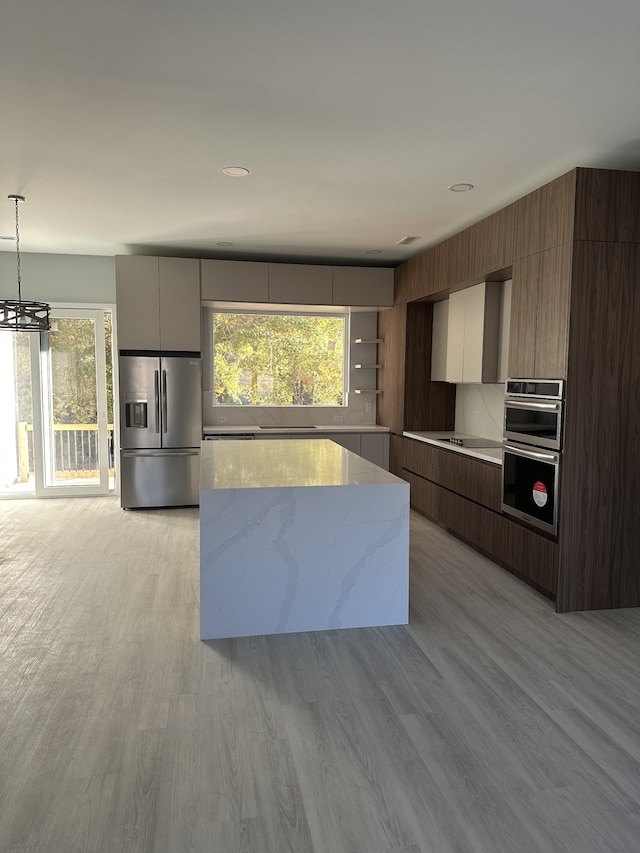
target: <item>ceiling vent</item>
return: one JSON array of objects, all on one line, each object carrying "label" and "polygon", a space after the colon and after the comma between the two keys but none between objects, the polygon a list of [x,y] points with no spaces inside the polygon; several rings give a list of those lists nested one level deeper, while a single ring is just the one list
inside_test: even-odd
[{"label": "ceiling vent", "polygon": [[418,236],[406,236],[399,240],[396,245],[404,246],[409,245],[414,242],[421,238]]}]

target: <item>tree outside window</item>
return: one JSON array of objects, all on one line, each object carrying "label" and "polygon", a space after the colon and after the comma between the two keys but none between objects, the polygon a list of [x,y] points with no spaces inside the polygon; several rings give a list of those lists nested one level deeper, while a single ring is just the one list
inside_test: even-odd
[{"label": "tree outside window", "polygon": [[230,313],[213,313],[214,398],[216,405],[283,406],[342,406],[344,401],[345,316]]}]

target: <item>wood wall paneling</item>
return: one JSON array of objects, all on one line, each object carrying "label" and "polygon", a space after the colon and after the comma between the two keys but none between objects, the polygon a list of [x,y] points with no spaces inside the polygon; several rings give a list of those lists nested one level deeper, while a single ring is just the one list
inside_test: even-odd
[{"label": "wood wall paneling", "polygon": [[[514,243],[516,204],[512,204],[405,262],[395,269],[395,303],[418,300],[454,289],[466,283],[477,283],[487,279],[502,280],[510,277],[509,269],[514,255]],[[504,275],[496,277],[496,273],[505,269]]]},{"label": "wood wall paneling", "polygon": [[563,378],[566,374],[566,358],[569,327],[569,304],[572,274],[572,260],[573,244],[569,242],[540,253],[539,260],[537,289],[536,330],[534,378]]},{"label": "wood wall paneling", "polygon": [[395,303],[406,302],[421,299],[446,287],[442,282],[442,272],[439,266],[439,260],[443,251],[437,246],[411,258],[402,264],[395,268]]},{"label": "wood wall paneling", "polygon": [[465,279],[482,279],[491,278],[495,272],[511,265],[514,256],[515,204],[509,206],[489,216],[467,229],[468,235],[466,250],[468,254]]},{"label": "wood wall paneling", "polygon": [[573,230],[575,203],[576,169],[562,176],[525,196],[514,204],[513,211],[515,222],[514,247],[514,260],[523,258],[556,245],[573,240]]},{"label": "wood wall paneling", "polygon": [[515,378],[535,377],[536,322],[540,260],[539,254],[535,254],[514,263],[512,273],[512,288],[509,357],[509,376]]},{"label": "wood wall paneling", "polygon": [[391,432],[401,435],[403,430],[405,389],[406,316],[407,312],[407,303],[401,303],[392,308],[378,313],[378,337],[382,339],[382,343],[378,344],[378,356],[381,367],[378,372],[378,387],[382,392],[377,401],[377,424],[388,427]]},{"label": "wood wall paneling", "polygon": [[613,170],[577,168],[577,175],[574,240],[598,241],[640,242],[640,172],[617,171]]},{"label": "wood wall paneling", "polygon": [[470,276],[469,270],[471,265],[470,250],[470,229],[468,228],[450,237],[442,244],[441,257],[442,286],[448,288],[456,283],[466,281]]},{"label": "wood wall paneling", "polygon": [[640,244],[578,242],[574,245],[573,280],[565,412],[564,443],[559,533],[560,565],[558,611],[640,606],[640,382]]},{"label": "wood wall paneling", "polygon": [[542,252],[531,255],[514,263],[513,267],[509,359],[509,373],[510,377],[543,378],[563,378],[566,374],[566,357],[569,320],[569,304],[571,284],[572,243],[565,243]]},{"label": "wood wall paneling", "polygon": [[414,302],[407,305],[406,318],[405,392],[404,403],[404,430],[450,430],[454,428],[455,414],[455,386],[444,382],[431,382],[432,335],[433,304],[425,302]]}]

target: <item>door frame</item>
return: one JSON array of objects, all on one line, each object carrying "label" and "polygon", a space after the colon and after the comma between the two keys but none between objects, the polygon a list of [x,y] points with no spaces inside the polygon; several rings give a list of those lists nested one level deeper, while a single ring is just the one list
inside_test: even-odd
[{"label": "door frame", "polygon": [[[95,320],[96,389],[98,416],[98,445],[100,449],[100,483],[61,485],[49,484],[47,474],[54,474],[45,470],[45,459],[52,460],[51,446],[52,424],[48,418],[49,404],[47,398],[50,386],[49,333],[32,334],[31,357],[33,396],[35,498],[90,496],[105,496],[117,494],[119,485],[118,456],[117,452],[119,415],[117,391],[117,348],[115,334],[115,304],[59,304],[51,303],[51,317],[89,319]],[[111,313],[111,344],[113,399],[115,490],[109,491],[106,374],[106,357],[103,316],[107,312]]]}]

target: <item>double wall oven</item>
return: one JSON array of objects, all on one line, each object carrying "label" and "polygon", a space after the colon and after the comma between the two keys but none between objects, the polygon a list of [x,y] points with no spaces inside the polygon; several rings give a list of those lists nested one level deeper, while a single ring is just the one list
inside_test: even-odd
[{"label": "double wall oven", "polygon": [[559,478],[561,459],[563,411],[563,380],[512,379],[507,381],[504,417],[503,472],[502,510],[553,535],[557,535]]}]

